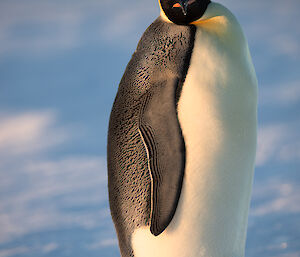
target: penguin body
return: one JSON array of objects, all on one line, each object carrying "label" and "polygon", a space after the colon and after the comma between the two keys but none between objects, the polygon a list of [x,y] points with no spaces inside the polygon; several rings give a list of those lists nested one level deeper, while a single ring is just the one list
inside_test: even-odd
[{"label": "penguin body", "polygon": [[122,257],[222,257],[242,257],[244,252],[248,211],[254,166],[256,142],[256,127],[257,83],[246,40],[238,23],[232,14],[220,4],[210,3],[201,18],[189,25],[177,25],[171,22],[164,13],[149,27],[142,37],[121,81],[111,114],[108,139],[108,170],[110,205],[119,240]]}]

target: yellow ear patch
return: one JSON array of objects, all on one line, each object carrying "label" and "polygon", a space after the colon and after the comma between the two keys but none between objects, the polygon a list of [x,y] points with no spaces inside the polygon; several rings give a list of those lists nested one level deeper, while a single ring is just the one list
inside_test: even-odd
[{"label": "yellow ear patch", "polygon": [[158,0],[160,9],[161,10],[160,15],[163,20],[169,23],[172,23],[168,18],[164,12],[161,5],[160,0]]}]

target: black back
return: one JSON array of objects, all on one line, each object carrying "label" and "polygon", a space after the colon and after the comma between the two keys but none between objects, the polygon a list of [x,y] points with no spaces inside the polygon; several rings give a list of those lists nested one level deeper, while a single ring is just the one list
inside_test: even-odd
[{"label": "black back", "polygon": [[194,42],[195,32],[195,26],[180,26],[165,22],[159,17],[144,33],[123,75],[113,107],[110,119],[108,137],[108,180],[111,214],[116,227],[122,256],[127,257],[134,256],[131,246],[131,235],[135,229],[144,226],[150,225],[152,234],[158,235],[168,226],[176,210],[181,190],[185,164],[185,149],[177,114],[176,107],[189,65]]}]

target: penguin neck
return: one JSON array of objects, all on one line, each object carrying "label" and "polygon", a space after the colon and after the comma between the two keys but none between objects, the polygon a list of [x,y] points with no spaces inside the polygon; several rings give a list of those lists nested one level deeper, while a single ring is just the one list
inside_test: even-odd
[{"label": "penguin neck", "polygon": [[240,54],[240,53],[248,50],[248,46],[246,38],[241,27],[239,23],[235,17],[227,8],[222,5],[218,3],[211,2],[208,6],[206,11],[202,17],[198,20],[191,24],[196,26],[198,30],[202,30],[211,34],[216,34],[216,40],[220,40],[221,42],[227,46],[227,50],[232,51],[232,53]]}]

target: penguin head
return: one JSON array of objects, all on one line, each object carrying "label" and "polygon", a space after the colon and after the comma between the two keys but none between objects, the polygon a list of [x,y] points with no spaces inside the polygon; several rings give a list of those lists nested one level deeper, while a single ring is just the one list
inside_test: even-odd
[{"label": "penguin head", "polygon": [[176,24],[181,25],[187,25],[201,18],[202,16],[205,12],[210,2],[210,0],[159,0],[160,6],[163,13],[170,21]]}]

